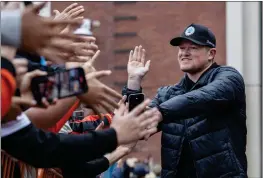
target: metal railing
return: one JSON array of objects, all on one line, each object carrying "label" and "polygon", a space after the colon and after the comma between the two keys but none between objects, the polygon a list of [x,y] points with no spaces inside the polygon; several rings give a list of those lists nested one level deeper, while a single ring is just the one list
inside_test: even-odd
[{"label": "metal railing", "polygon": [[40,168],[36,168],[27,164],[23,162],[18,160],[5,152],[6,151],[1,150],[1,171],[2,169],[1,176],[3,178],[15,178],[19,177],[24,178],[63,178],[63,177],[59,169],[53,168],[46,169]]}]

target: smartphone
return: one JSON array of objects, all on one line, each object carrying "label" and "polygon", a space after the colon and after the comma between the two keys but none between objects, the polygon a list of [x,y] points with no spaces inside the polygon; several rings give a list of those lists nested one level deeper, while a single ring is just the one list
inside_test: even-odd
[{"label": "smartphone", "polygon": [[52,102],[54,98],[59,98],[57,99],[78,95],[87,92],[88,88],[85,77],[85,73],[83,69],[81,68],[71,68],[73,69],[68,69],[61,71],[50,73],[46,76],[36,77],[32,79],[31,84],[31,90],[35,99],[38,103],[40,106],[41,104],[42,98],[45,97],[46,98],[48,102]]},{"label": "smartphone", "polygon": [[139,93],[137,94],[133,94],[129,95],[128,99],[129,107],[129,111],[132,111],[133,109],[144,101],[144,95],[143,93]]}]

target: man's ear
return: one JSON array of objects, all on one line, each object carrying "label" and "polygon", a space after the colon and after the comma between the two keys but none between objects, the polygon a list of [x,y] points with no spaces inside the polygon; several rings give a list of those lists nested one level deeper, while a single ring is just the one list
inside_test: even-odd
[{"label": "man's ear", "polygon": [[215,48],[211,48],[209,51],[208,59],[209,61],[213,61],[215,57],[216,53],[216,49]]}]

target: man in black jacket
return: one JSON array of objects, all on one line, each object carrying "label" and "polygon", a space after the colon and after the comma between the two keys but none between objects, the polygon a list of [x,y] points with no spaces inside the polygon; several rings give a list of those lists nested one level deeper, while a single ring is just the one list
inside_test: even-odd
[{"label": "man in black jacket", "polygon": [[[158,126],[162,133],[162,146],[161,150],[162,162],[162,178],[191,178],[195,177],[202,178],[212,178],[247,177],[246,140],[246,113],[245,90],[244,82],[242,77],[237,70],[231,67],[217,65],[214,60],[216,53],[216,40],[214,34],[206,27],[196,24],[190,24],[184,31],[181,36],[171,40],[170,45],[179,47],[178,56],[178,60],[180,68],[185,74],[179,83],[172,86],[167,86],[159,88],[157,94],[150,104],[150,107],[158,107],[163,119]],[[142,92],[141,85],[142,79],[149,69],[150,62],[148,61],[144,65],[145,55],[145,50],[140,46],[135,46],[135,52],[131,51],[128,66],[128,84],[123,89],[123,94],[128,95],[135,93]]]}]

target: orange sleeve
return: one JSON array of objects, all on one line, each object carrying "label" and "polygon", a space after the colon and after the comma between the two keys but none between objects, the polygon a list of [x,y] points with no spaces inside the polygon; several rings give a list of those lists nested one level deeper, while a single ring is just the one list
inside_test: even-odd
[{"label": "orange sleeve", "polygon": [[74,111],[74,110],[78,108],[80,101],[78,101],[80,100],[76,101],[73,105],[68,111],[56,124],[56,125],[48,129],[48,131],[55,133],[58,133],[64,125],[69,119],[72,115],[72,114]]},{"label": "orange sleeve", "polygon": [[1,118],[6,115],[10,108],[11,104],[12,96],[14,95],[16,88],[16,81],[14,77],[9,71],[5,69],[1,69]]}]

